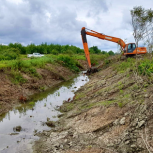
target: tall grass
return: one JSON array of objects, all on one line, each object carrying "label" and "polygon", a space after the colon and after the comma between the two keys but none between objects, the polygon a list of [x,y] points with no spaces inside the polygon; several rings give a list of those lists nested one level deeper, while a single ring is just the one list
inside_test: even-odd
[{"label": "tall grass", "polygon": [[0,50],[0,61],[5,60],[11,60],[19,58],[19,50],[14,48],[9,48],[11,49],[6,49]]},{"label": "tall grass", "polygon": [[31,76],[41,78],[40,74],[38,74],[36,68],[44,68],[46,63],[54,63],[55,60],[56,59],[50,56],[45,57],[47,56],[40,58],[27,59],[25,60],[20,59],[12,60],[6,60],[0,61],[0,69],[8,68],[10,69],[9,74],[11,78],[11,81],[16,84],[21,83],[25,83],[26,81],[26,79],[24,79],[21,73],[21,72],[31,75]]},{"label": "tall grass", "polygon": [[67,55],[59,55],[57,59],[58,62],[72,70],[72,71],[79,72],[79,67],[78,69],[79,64],[74,58]]},{"label": "tall grass", "polygon": [[144,58],[140,59],[133,58],[129,58],[125,61],[121,61],[121,62],[114,65],[114,68],[119,72],[123,73],[128,69],[132,70],[130,71],[134,71],[136,72],[140,75],[144,75],[149,76],[153,74],[153,58],[148,58],[148,56],[144,56]]}]

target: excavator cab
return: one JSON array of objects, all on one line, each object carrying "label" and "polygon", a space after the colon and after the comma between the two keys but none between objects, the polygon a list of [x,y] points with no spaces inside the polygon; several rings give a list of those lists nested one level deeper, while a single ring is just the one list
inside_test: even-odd
[{"label": "excavator cab", "polygon": [[133,52],[136,48],[136,44],[134,43],[130,43],[129,45],[128,43],[127,49],[127,53],[133,53]]},{"label": "excavator cab", "polygon": [[124,49],[124,53],[126,54],[127,53],[133,53],[133,52],[136,48],[136,44],[134,43],[129,43],[128,45],[127,43]]},{"label": "excavator cab", "polygon": [[136,44],[134,43],[128,43],[130,44],[126,44],[126,45],[123,51],[124,51],[123,55],[127,56],[130,57],[128,56],[133,56],[137,54],[143,54],[147,53],[147,51],[145,47],[136,47]]}]

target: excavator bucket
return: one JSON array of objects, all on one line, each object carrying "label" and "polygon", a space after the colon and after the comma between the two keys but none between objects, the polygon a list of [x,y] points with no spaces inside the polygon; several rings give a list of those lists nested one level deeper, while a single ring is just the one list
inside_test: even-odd
[{"label": "excavator bucket", "polygon": [[98,72],[98,68],[94,67],[91,68],[87,70],[87,74],[95,73]]}]

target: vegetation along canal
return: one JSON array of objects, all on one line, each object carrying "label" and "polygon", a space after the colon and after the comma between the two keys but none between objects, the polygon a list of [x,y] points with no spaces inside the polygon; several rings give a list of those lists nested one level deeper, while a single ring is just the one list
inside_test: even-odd
[{"label": "vegetation along canal", "polygon": [[62,105],[63,101],[72,100],[74,96],[76,91],[82,86],[89,81],[88,77],[82,73],[79,76],[67,82],[63,83],[57,87],[36,95],[33,97],[31,101],[15,108],[11,111],[6,114],[2,115],[0,119],[0,152],[3,153],[14,153],[18,152],[23,153],[28,153],[32,152],[32,146],[34,141],[38,139],[40,138],[36,136],[35,137],[35,133],[45,130],[49,130],[51,128],[46,125],[47,120],[53,121],[57,121],[58,117],[57,116],[61,113],[55,109],[57,108],[57,107]]}]

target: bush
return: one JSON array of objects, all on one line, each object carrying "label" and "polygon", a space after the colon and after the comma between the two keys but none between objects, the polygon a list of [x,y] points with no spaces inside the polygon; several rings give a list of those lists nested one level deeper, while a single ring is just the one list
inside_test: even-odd
[{"label": "bush", "polygon": [[79,71],[78,65],[79,65],[77,61],[76,61],[71,57],[67,55],[59,55],[57,59],[58,62],[63,63],[61,64],[67,67],[76,72],[80,72]]},{"label": "bush", "polygon": [[6,49],[0,52],[0,60],[13,60],[19,58],[19,50],[17,49],[12,48],[10,49]]},{"label": "bush", "polygon": [[58,51],[54,49],[51,51],[51,54],[56,55],[58,55]]},{"label": "bush", "polygon": [[145,60],[138,66],[138,70],[140,74],[145,75],[149,75],[150,76],[152,72],[153,74],[153,61],[151,61],[147,59]]},{"label": "bush", "polygon": [[21,83],[25,83],[27,80],[23,78],[23,77],[20,72],[12,70],[10,74],[12,79],[11,79],[13,83],[17,84]]},{"label": "bush", "polygon": [[115,69],[116,69],[121,72],[125,72],[128,68],[133,69],[135,68],[135,61],[136,63],[135,59],[131,58],[128,58],[127,61],[124,61],[119,64],[116,65]]},{"label": "bush", "polygon": [[108,54],[111,55],[115,55],[113,51],[109,51]]}]

